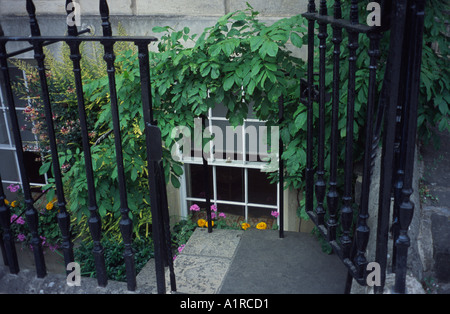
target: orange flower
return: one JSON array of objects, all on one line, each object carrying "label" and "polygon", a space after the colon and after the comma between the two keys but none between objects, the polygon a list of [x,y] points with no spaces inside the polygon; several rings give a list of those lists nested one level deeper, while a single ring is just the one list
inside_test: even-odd
[{"label": "orange flower", "polygon": [[[214,221],[211,221],[211,225],[213,228],[214,224]],[[208,227],[208,223],[206,220],[205,225],[205,227]]]},{"label": "orange flower", "polygon": [[250,226],[250,224],[246,223],[242,223],[241,227],[242,227],[243,230],[245,230],[249,228]]},{"label": "orange flower", "polygon": [[15,207],[17,207],[17,201],[12,201],[14,202],[11,202],[10,206],[14,208]]},{"label": "orange flower", "polygon": [[48,204],[47,202],[46,209],[48,210],[52,210],[54,206],[55,205],[51,202],[49,202]]},{"label": "orange flower", "polygon": [[205,227],[205,226],[207,223],[207,221],[203,219],[199,219],[198,222],[197,221],[199,227]]},{"label": "orange flower", "polygon": [[267,224],[265,222],[261,222],[257,224],[256,227],[257,229],[262,230],[266,229],[267,228]]}]

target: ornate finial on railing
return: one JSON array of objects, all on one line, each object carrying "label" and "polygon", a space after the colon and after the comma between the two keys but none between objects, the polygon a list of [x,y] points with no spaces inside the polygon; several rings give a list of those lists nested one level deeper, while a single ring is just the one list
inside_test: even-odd
[{"label": "ornate finial on railing", "polygon": [[350,16],[350,20],[352,24],[358,24],[359,22],[358,5],[359,0],[353,0],[351,1]]},{"label": "ornate finial on railing", "polygon": [[326,0],[321,0],[320,3],[319,14],[322,15],[327,15],[327,7]]},{"label": "ornate finial on railing", "polygon": [[314,13],[316,10],[315,1],[313,0],[309,0],[308,7],[308,12],[310,13]]},{"label": "ornate finial on railing", "polygon": [[111,24],[109,20],[109,8],[106,0],[100,0],[100,12],[102,21],[103,35],[104,36],[112,36],[112,31]]},{"label": "ornate finial on railing", "polygon": [[34,4],[32,0],[27,0],[26,5],[26,9],[29,15],[30,22],[31,34],[33,36],[39,36],[41,35],[39,26],[35,15],[36,9]]},{"label": "ornate finial on railing", "polygon": [[334,18],[337,19],[341,19],[342,17],[341,1],[339,0],[335,0],[334,5]]},{"label": "ornate finial on railing", "polygon": [[67,22],[68,28],[68,35],[71,36],[78,36],[78,32],[77,27],[75,23],[69,23],[70,18],[69,17],[70,16],[72,16],[76,8],[76,6],[74,5],[72,0],[66,0],[66,11],[68,16]]}]

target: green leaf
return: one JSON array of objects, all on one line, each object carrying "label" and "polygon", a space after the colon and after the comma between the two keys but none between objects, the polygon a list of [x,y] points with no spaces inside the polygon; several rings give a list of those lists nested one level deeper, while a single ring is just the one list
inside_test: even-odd
[{"label": "green leaf", "polygon": [[40,175],[43,175],[48,172],[52,163],[50,162],[48,162],[44,164],[40,167],[39,172]]},{"label": "green leaf", "polygon": [[278,47],[277,43],[270,41],[268,41],[264,44],[267,45],[267,54],[272,57],[275,57],[277,55],[278,51]]},{"label": "green leaf", "polygon": [[168,26],[164,27],[156,26],[152,28],[152,32],[157,33],[159,33],[167,31],[169,27]]},{"label": "green leaf", "polygon": [[224,91],[227,91],[231,89],[234,83],[234,76],[231,76],[226,79],[225,80],[223,86]]},{"label": "green leaf", "polygon": [[264,42],[264,38],[259,36],[255,36],[250,39],[250,47],[252,52],[254,52],[259,49],[259,48],[262,44]]},{"label": "green leaf", "polygon": [[177,177],[176,177],[172,175],[171,176],[171,181],[172,185],[176,188],[180,188],[181,185]]},{"label": "green leaf", "polygon": [[176,164],[172,164],[174,165],[172,167],[174,172],[177,176],[181,176],[183,173],[183,168],[180,166]]},{"label": "green leaf", "polygon": [[216,44],[216,45],[210,47],[209,52],[209,54],[213,57],[215,57],[219,55],[222,48],[220,44]]},{"label": "green leaf", "polygon": [[303,47],[302,46],[302,40],[303,42],[302,38],[297,34],[298,33],[292,32],[290,38],[293,45],[299,48]]},{"label": "green leaf", "polygon": [[131,173],[131,179],[133,182],[136,181],[136,180],[138,176],[138,172],[136,168],[132,168]]},{"label": "green leaf", "polygon": [[247,87],[247,92],[249,95],[253,95],[254,90],[256,86],[256,82],[254,80],[250,80],[250,81]]},{"label": "green leaf", "polygon": [[305,111],[301,113],[296,117],[296,118],[294,122],[297,129],[302,129],[305,124],[307,120],[307,112]]}]

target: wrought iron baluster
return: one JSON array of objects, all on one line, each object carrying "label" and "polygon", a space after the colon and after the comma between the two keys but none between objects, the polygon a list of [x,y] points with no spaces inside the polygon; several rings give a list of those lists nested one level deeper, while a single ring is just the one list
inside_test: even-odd
[{"label": "wrought iron baluster", "polygon": [[[313,122],[314,86],[314,36],[315,20],[312,18],[308,18],[308,62],[307,66],[308,78],[307,77],[308,85],[307,121],[307,152],[306,171],[305,175],[306,179],[305,194],[305,202],[306,212],[312,213],[314,204],[314,175],[313,154],[314,150],[313,133]],[[314,0],[309,0],[308,7],[308,13],[315,13],[316,9],[315,2]]]},{"label": "wrought iron baluster", "polygon": [[153,119],[152,98],[151,94],[150,75],[149,57],[148,46],[151,40],[142,40],[134,42],[138,47],[140,70],[141,89],[144,119],[146,127],[146,142],[148,169],[148,178],[151,202],[152,220],[152,232],[155,250],[155,262],[157,286],[157,290],[159,294],[166,294],[164,267],[165,250],[164,247],[164,221],[161,216],[161,197],[158,193],[157,168],[162,157],[162,147],[161,132]]},{"label": "wrought iron baluster", "polygon": [[[333,29],[332,42],[334,43],[333,58],[333,93],[332,110],[330,160],[330,168],[329,191],[327,195],[327,201],[329,217],[327,222],[328,234],[328,241],[332,241],[336,240],[337,216],[338,203],[337,180],[337,171],[338,149],[339,138],[338,133],[339,104],[340,100],[339,97],[340,93],[339,89],[340,75],[340,45],[342,41],[342,28],[334,24]],[[334,13],[333,17],[336,19],[342,18],[341,1],[338,0],[334,2]]]},{"label": "wrought iron baluster", "polygon": [[[30,184],[24,162],[24,155],[22,138],[21,137],[12,88],[7,61],[6,42],[4,41],[0,41],[0,63],[2,75],[5,87],[6,102],[9,108],[10,118],[12,126],[17,158],[19,163],[19,170],[23,186],[22,185],[26,207],[26,220],[32,235],[31,245],[32,245],[36,265],[36,269],[38,278],[42,278],[46,276],[46,269],[38,226],[38,213],[34,206],[34,202],[31,191]],[[0,36],[3,37],[3,31],[0,29]]]},{"label": "wrought iron baluster", "polygon": [[[10,227],[11,225],[11,213],[9,207],[5,203],[5,199],[6,199],[3,188],[2,181],[0,175],[0,225],[2,229],[2,235],[4,248],[3,257],[6,262],[5,264],[9,267],[11,274],[18,274],[20,270],[18,262],[18,259],[15,245],[14,236]],[[3,36],[2,31],[0,25],[0,36]]]},{"label": "wrought iron baluster", "polygon": [[[100,42],[104,47],[104,60],[106,61],[109,84],[111,107],[111,111],[113,123],[115,146],[117,170],[118,170],[118,177],[120,200],[120,206],[121,218],[119,225],[122,235],[124,243],[124,251],[123,255],[125,261],[127,281],[127,287],[129,291],[136,291],[136,272],[132,242],[133,223],[129,216],[130,211],[128,205],[126,183],[123,158],[122,141],[118,108],[118,104],[115,75],[115,66],[114,41],[105,40]],[[109,8],[106,0],[100,0],[100,12],[102,21],[103,37],[112,37],[111,25],[109,21]]]},{"label": "wrought iron baluster", "polygon": [[[350,235],[353,217],[352,200],[353,163],[353,141],[355,96],[356,66],[356,51],[358,47],[358,41],[359,33],[351,29],[347,29],[349,40],[348,48],[349,50],[349,77],[348,81],[347,108],[346,141],[345,154],[345,170],[343,204],[341,211],[341,222],[343,230],[343,233],[340,240],[342,248],[342,256],[344,259],[349,257],[352,240]],[[355,25],[358,24],[358,0],[351,0],[350,17],[351,24]]]},{"label": "wrought iron baluster", "polygon": [[[326,38],[328,37],[327,30],[327,23],[319,21],[319,31],[318,35],[319,41],[319,120],[318,149],[318,156],[317,179],[315,185],[315,191],[317,202],[316,212],[318,225],[324,225],[324,220],[325,212],[323,204],[325,196],[326,185],[324,179],[325,170],[324,169],[324,163],[325,155],[324,157],[325,143],[325,88],[326,90],[325,81],[325,65],[326,43]],[[327,16],[327,9],[326,0],[321,0],[320,3],[319,14],[323,16]]]},{"label": "wrought iron baluster", "polygon": [[403,37],[405,29],[406,6],[407,0],[399,0],[393,3],[393,8],[392,12],[389,51],[388,61],[386,67],[386,71],[387,75],[383,83],[387,88],[385,101],[386,101],[384,113],[383,138],[381,162],[378,220],[377,227],[376,250],[375,261],[379,263],[381,272],[381,285],[374,288],[375,293],[382,293],[384,288],[387,264],[387,250],[389,227],[390,211],[393,173],[394,151],[395,134],[396,112],[396,107],[398,96],[401,68]]},{"label": "wrought iron baluster", "polygon": [[[80,45],[82,40],[67,41],[70,49],[70,58],[73,63],[73,70],[74,74],[77,99],[78,111],[81,129],[83,150],[86,169],[86,173],[88,192],[88,199],[90,215],[88,222],[91,234],[94,244],[93,252],[95,261],[98,285],[104,288],[107,284],[107,278],[104,255],[104,249],[101,243],[101,218],[98,212],[98,206],[96,200],[96,193],[94,181],[94,175],[89,140],[84,98],[81,71],[81,60]],[[68,25],[68,36],[77,36],[78,32],[75,25]],[[66,0],[66,9],[72,1]],[[67,9],[67,14],[70,15],[71,11]]]},{"label": "wrought iron baluster", "polygon": [[[58,155],[55,132],[53,122],[53,115],[51,105],[44,61],[45,57],[43,50],[43,43],[40,41],[32,42],[34,50],[34,56],[36,61],[40,80],[41,96],[44,106],[49,142],[51,150],[51,154],[58,204],[58,211],[57,218],[62,236],[62,245],[65,263],[66,267],[70,263],[74,261],[73,245],[70,232],[70,215],[66,208],[66,203],[63,186],[61,170]],[[35,7],[32,0],[27,0],[27,10],[30,17],[30,27],[32,36],[37,37],[41,36],[39,26],[35,14]]]},{"label": "wrought iron baluster", "polygon": [[422,44],[424,21],[424,13],[425,1],[421,0],[411,1],[409,14],[411,17],[411,31],[408,50],[409,54],[407,72],[411,76],[405,91],[406,92],[405,103],[407,112],[405,116],[404,126],[406,130],[402,139],[403,144],[401,154],[404,155],[404,179],[401,193],[402,199],[399,208],[398,218],[399,224],[399,237],[395,240],[396,254],[396,275],[394,292],[399,293],[406,293],[406,288],[405,283],[406,279],[407,261],[407,255],[410,244],[410,239],[408,235],[408,229],[413,217],[414,209],[414,203],[409,199],[413,192],[412,183],[414,168],[414,159],[416,144],[417,120],[417,112],[420,82],[420,74],[422,54]]},{"label": "wrought iron baluster", "polygon": [[376,92],[377,90],[376,85],[377,63],[380,55],[379,46],[381,35],[376,29],[368,34],[370,41],[370,45],[368,53],[370,58],[368,92],[368,98],[366,118],[365,139],[364,161],[359,214],[356,229],[355,240],[357,252],[354,262],[358,272],[357,274],[358,278],[363,278],[365,273],[367,262],[365,254],[369,238],[369,234],[370,230],[367,224],[367,220],[369,217],[368,210],[371,179],[372,147],[374,120],[374,112]]},{"label": "wrought iron baluster", "polygon": [[172,254],[171,239],[172,239],[170,229],[170,221],[168,208],[166,184],[164,174],[164,168],[161,160],[158,174],[159,186],[160,187],[159,192],[161,196],[162,203],[161,206],[162,211],[161,213],[163,224],[164,231],[164,235],[166,247],[167,262],[169,269],[169,276],[171,287],[172,292],[177,292],[176,284],[176,280],[174,271],[173,252]]}]

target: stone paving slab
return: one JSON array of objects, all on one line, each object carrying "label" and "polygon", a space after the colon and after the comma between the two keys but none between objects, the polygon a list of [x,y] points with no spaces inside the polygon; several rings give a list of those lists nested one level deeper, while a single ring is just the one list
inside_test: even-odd
[{"label": "stone paving slab", "polygon": [[137,294],[148,294],[155,290],[155,283],[139,287],[135,292],[128,291],[126,282],[108,281],[107,287],[99,287],[95,278],[81,277],[81,286],[67,286],[66,275],[50,273],[44,278],[37,278],[35,270],[23,269],[16,275],[10,274],[8,268],[4,266],[0,266],[0,294]]},{"label": "stone paving slab", "polygon": [[[197,228],[188,241],[184,249],[176,258],[174,262],[174,270],[176,278],[177,292],[189,294],[213,294],[217,293],[227,272],[241,237],[244,231],[238,230],[214,229],[212,233],[208,233],[206,228]],[[170,282],[168,273],[167,271],[166,276],[167,291],[170,291],[169,286]]]}]

